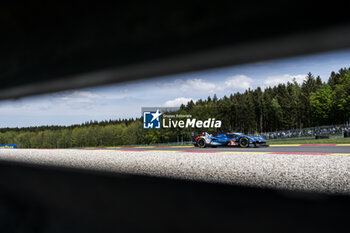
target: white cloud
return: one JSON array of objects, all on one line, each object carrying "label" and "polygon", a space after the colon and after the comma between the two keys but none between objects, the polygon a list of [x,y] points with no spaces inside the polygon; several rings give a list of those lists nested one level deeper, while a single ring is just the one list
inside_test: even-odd
[{"label": "white cloud", "polygon": [[101,97],[106,100],[125,100],[132,99],[132,96],[128,94],[120,93],[121,94],[115,93],[117,94],[105,94],[102,96]]},{"label": "white cloud", "polygon": [[[24,99],[14,101],[10,101],[2,102],[2,104],[0,104],[0,115],[12,115],[10,114],[17,115],[25,115],[34,114],[37,112],[46,112],[52,108],[56,107],[51,103],[45,99],[33,98],[28,98],[28,100],[22,100]],[[30,101],[30,104],[26,103]]]},{"label": "white cloud", "polygon": [[294,77],[295,79],[299,84],[303,82],[306,76],[305,74],[293,75],[287,74],[283,74],[285,75],[275,76],[271,76],[264,80],[263,84],[263,88],[272,87],[282,83],[293,82]]},{"label": "white cloud", "polygon": [[215,84],[199,78],[195,78],[197,79],[189,79],[182,83],[180,87],[180,90],[185,93],[190,93],[194,91],[203,92],[210,94],[215,94],[219,87]]},{"label": "white cloud", "polygon": [[198,95],[202,96],[206,96],[215,94],[226,93],[224,94],[240,91],[244,91],[249,88],[252,88],[253,79],[245,75],[234,75],[236,76],[229,77],[225,80],[216,81],[206,80],[201,78],[185,79],[177,79],[171,82],[163,83],[159,83],[156,85],[169,93],[174,92],[175,89],[178,93],[178,89],[183,95],[188,96]]},{"label": "white cloud", "polygon": [[192,98],[178,97],[180,98],[176,98],[172,100],[167,101],[162,105],[165,107],[178,107],[182,105],[180,104],[186,104],[191,101],[191,100],[195,102]]},{"label": "white cloud", "polygon": [[89,91],[72,91],[68,92],[64,92],[59,94],[58,95],[55,99],[57,101],[68,103],[79,103],[77,104],[84,103],[94,103],[96,99],[102,98],[101,97],[101,96],[97,94],[93,93]]},{"label": "white cloud", "polygon": [[169,82],[169,80],[166,81],[168,82],[157,82],[156,85],[161,88],[173,88],[175,86],[180,86],[180,85],[185,83],[186,82],[182,79],[176,79],[174,80]]},{"label": "white cloud", "polygon": [[252,88],[253,79],[245,75],[236,75],[226,79],[224,88],[231,91],[244,91],[248,89],[248,88]]}]

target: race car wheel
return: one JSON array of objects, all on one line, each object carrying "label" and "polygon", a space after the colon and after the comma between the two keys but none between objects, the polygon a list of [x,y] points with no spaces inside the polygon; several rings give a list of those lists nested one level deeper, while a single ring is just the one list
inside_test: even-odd
[{"label": "race car wheel", "polygon": [[240,147],[245,148],[249,147],[249,140],[246,138],[244,137],[240,139],[239,142]]},{"label": "race car wheel", "polygon": [[204,139],[203,138],[199,138],[201,139],[198,139],[197,143],[198,147],[203,148],[207,147],[206,146],[206,143]]}]

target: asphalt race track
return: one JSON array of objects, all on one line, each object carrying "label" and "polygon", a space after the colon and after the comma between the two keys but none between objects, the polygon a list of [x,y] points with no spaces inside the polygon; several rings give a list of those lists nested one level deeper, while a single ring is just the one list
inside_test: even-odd
[{"label": "asphalt race track", "polygon": [[0,161],[23,163],[36,166],[40,165],[85,170],[101,171],[119,175],[141,175],[210,182],[231,184],[287,190],[296,190],[310,192],[333,193],[350,195],[350,145],[320,145],[316,146],[273,146],[266,148],[197,148],[192,146],[180,147],[131,147],[109,148],[65,149],[0,149]]},{"label": "asphalt race track", "polygon": [[196,152],[200,153],[211,152],[242,152],[246,153],[263,152],[294,153],[319,153],[326,154],[330,153],[332,154],[336,153],[345,154],[350,153],[350,145],[346,144],[340,144],[336,145],[330,144],[307,144],[305,145],[294,145],[290,146],[286,145],[275,145],[267,147],[250,148],[230,147],[218,147],[214,148],[212,147],[200,148],[192,146],[175,146],[171,147],[167,146],[143,147],[128,147],[110,148],[108,149],[123,150],[133,150],[146,151],[150,150],[161,151],[173,151]]}]

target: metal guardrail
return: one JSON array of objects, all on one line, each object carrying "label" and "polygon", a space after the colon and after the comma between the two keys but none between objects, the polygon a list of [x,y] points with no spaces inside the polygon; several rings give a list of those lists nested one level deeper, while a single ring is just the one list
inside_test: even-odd
[{"label": "metal guardrail", "polygon": [[275,139],[280,139],[308,137],[313,137],[317,135],[343,135],[345,131],[350,131],[350,125],[334,125],[330,126],[324,126],[307,128],[299,129],[286,130],[282,131],[270,132],[261,133],[260,135],[266,139],[268,140]]}]

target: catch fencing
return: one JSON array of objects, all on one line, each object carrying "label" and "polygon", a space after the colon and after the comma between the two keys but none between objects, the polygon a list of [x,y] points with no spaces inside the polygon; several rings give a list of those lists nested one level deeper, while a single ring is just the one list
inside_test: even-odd
[{"label": "catch fencing", "polygon": [[314,137],[319,135],[336,136],[343,136],[344,132],[349,131],[350,131],[350,125],[346,124],[342,125],[340,125],[324,126],[307,128],[297,129],[285,130],[273,132],[269,132],[261,133],[260,135],[266,139],[268,140],[275,139],[298,138],[307,137]]}]

